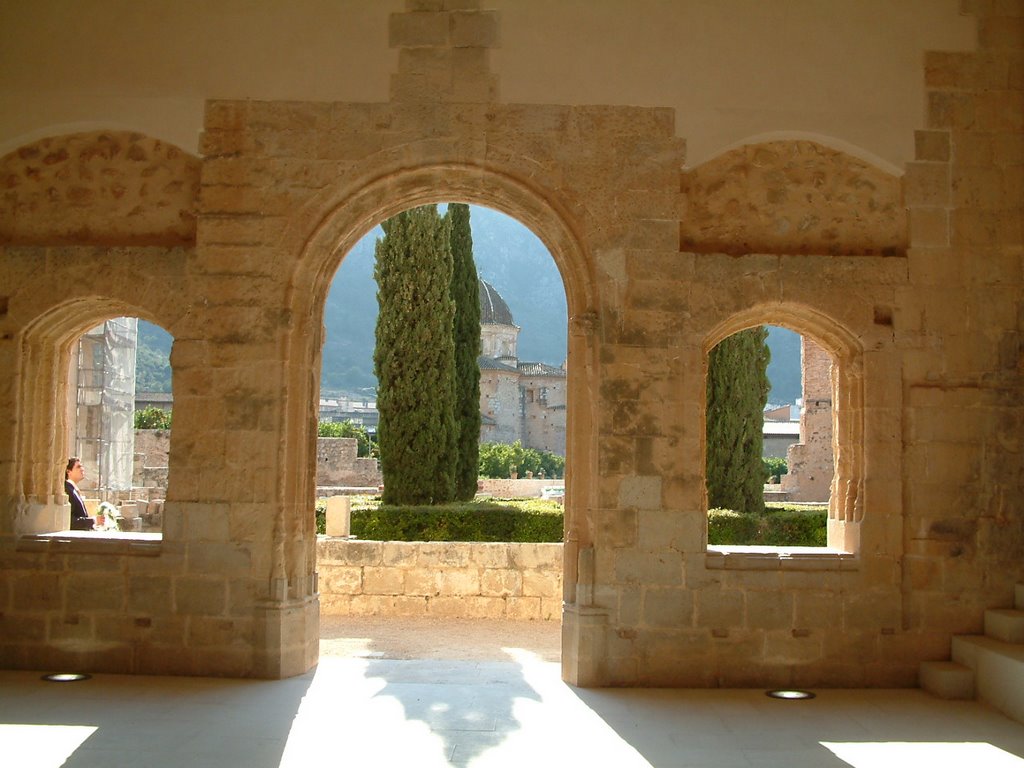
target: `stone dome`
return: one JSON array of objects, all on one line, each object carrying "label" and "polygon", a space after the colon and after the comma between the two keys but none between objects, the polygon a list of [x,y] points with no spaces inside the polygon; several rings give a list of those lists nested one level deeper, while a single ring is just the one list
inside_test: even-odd
[{"label": "stone dome", "polygon": [[494,287],[482,279],[478,279],[479,285],[480,320],[481,324],[514,325],[513,316],[507,304]]}]

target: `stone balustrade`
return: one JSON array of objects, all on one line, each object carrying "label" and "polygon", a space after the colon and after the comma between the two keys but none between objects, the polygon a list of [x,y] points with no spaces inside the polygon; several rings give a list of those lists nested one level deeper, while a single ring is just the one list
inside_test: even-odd
[{"label": "stone balustrade", "polygon": [[317,542],[317,555],[321,613],[325,615],[390,615],[456,618],[492,618],[560,620],[562,599],[562,545],[558,543],[406,542],[359,541],[320,536]]}]

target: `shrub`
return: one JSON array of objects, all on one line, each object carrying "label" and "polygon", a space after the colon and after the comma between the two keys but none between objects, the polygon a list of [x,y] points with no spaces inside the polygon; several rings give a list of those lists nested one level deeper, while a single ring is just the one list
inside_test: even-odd
[{"label": "shrub", "polygon": [[171,429],[172,413],[170,410],[166,410],[153,406],[149,406],[140,410],[134,411],[134,429]]},{"label": "shrub", "polygon": [[779,504],[767,504],[765,514],[753,515],[722,509],[711,509],[708,513],[708,543],[714,545],[745,545],[822,547],[827,546],[827,507],[823,505],[808,506]]},{"label": "shrub", "polygon": [[[392,541],[456,541],[541,543],[562,541],[564,525],[562,507],[556,503],[540,499],[518,500],[484,500],[443,505],[401,506],[380,505],[379,500],[367,501],[366,497],[353,497],[351,520],[351,533],[358,539]],[[317,533],[324,533],[326,524],[325,505],[318,504],[316,509]]]},{"label": "shrub", "polygon": [[564,473],[565,458],[548,451],[540,451],[522,446],[520,440],[513,443],[485,443],[480,445],[479,471],[480,477],[493,478],[508,478],[513,470],[521,477],[525,477],[527,472],[532,472],[536,478],[542,470],[547,478],[560,478]]},{"label": "shrub", "polygon": [[788,473],[788,467],[786,459],[777,457],[762,457],[764,472],[765,482],[772,482],[772,478],[779,478]]}]

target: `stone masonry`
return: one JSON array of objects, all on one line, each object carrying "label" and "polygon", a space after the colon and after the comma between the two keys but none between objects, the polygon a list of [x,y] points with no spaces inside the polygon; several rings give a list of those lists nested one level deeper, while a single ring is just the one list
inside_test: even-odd
[{"label": "stone masonry", "polygon": [[827,352],[805,335],[801,340],[802,402],[800,421],[800,442],[789,446],[787,453],[788,473],[782,476],[781,489],[786,492],[786,500],[802,502],[823,502],[830,498],[834,467],[832,416],[832,362]]},{"label": "stone masonry", "polygon": [[[1024,331],[1022,205],[1024,201],[1024,3],[1017,0],[834,3],[826,20],[796,3],[602,3],[603,12],[532,0],[409,0],[405,3],[294,3],[262,32],[217,3],[199,19],[178,4],[160,4],[160,27],[99,0],[88,9],[42,1],[0,9],[0,139],[0,665],[8,668],[273,677],[297,676],[317,663],[320,593],[314,519],[318,383],[325,297],[344,255],[371,227],[411,205],[456,200],[493,207],[524,221],[547,246],[564,279],[569,316],[562,664],[564,679],[580,686],[915,686],[920,661],[949,658],[951,634],[980,630],[984,608],[1011,604],[1013,585],[1024,577]],[[832,360],[835,477],[829,502],[829,552],[737,552],[708,546],[704,484],[704,383],[709,349],[730,333],[760,323],[785,326],[814,339]],[[174,421],[162,534],[145,540],[69,537],[61,478],[66,447],[69,348],[85,330],[122,314],[154,321],[173,335]],[[119,32],[124,50],[78,40],[103,22]],[[66,27],[59,51],[45,34],[57,20]]]},{"label": "stone masonry", "polygon": [[425,616],[448,618],[483,618],[529,620],[557,620],[561,619],[562,555],[560,544],[380,542],[320,538],[317,543],[321,614]]}]

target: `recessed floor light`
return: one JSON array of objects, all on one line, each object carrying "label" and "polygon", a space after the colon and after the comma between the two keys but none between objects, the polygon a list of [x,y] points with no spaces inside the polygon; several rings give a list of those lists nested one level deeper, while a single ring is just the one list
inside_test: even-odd
[{"label": "recessed floor light", "polygon": [[780,690],[771,690],[766,692],[766,695],[772,698],[787,700],[802,700],[815,698],[815,694],[807,691],[797,690],[782,689]]},{"label": "recessed floor light", "polygon": [[72,682],[91,679],[91,675],[83,673],[54,673],[42,676],[42,680],[53,682]]}]

